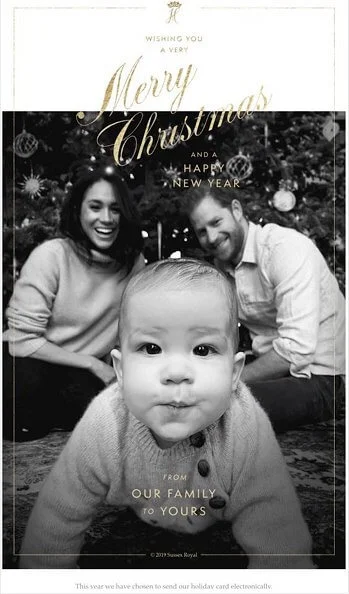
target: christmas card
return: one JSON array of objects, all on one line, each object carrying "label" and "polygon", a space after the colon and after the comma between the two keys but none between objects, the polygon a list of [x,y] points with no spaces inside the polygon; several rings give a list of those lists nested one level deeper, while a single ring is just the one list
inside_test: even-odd
[{"label": "christmas card", "polygon": [[[345,250],[347,74],[347,8],[344,2],[264,2],[154,1],[48,4],[33,0],[2,5],[3,257],[4,398],[3,451],[3,592],[200,592],[213,591],[346,592],[345,461]],[[131,291],[145,296],[137,310]]]}]

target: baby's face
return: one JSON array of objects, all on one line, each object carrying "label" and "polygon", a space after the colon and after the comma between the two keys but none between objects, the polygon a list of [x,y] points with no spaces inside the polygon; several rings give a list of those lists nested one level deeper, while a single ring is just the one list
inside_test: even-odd
[{"label": "baby's face", "polygon": [[114,361],[126,404],[135,417],[150,428],[160,448],[167,448],[201,430],[219,418],[226,410],[240,374],[243,362],[236,356],[237,363],[234,367],[234,356],[227,300],[220,290],[212,286],[203,291],[200,287],[187,290],[150,290],[129,297],[120,353],[114,351]]}]

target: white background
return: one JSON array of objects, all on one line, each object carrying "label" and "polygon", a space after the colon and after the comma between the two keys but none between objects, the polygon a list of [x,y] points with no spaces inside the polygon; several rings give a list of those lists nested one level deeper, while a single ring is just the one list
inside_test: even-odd
[{"label": "white background", "polygon": [[[263,83],[266,94],[273,95],[268,110],[318,110],[322,111],[347,110],[347,1],[304,2],[209,0],[183,0],[178,16],[178,24],[166,23],[169,13],[166,0],[138,0],[99,2],[89,6],[88,0],[64,2],[56,0],[50,8],[48,1],[5,0],[2,4],[2,110],[7,111],[17,110],[48,111],[96,111],[100,109],[106,86],[115,70],[124,63],[127,71],[139,56],[143,56],[133,83],[134,87],[149,80],[151,75],[161,78],[165,69],[176,75],[179,68],[193,64],[197,72],[185,95],[180,110],[218,109],[229,103],[236,105],[247,95],[255,93]],[[216,589],[221,592],[290,592],[339,593],[348,591],[348,576],[346,571],[221,571],[177,571],[171,576],[169,570],[105,571],[20,571],[4,570],[2,577],[2,591],[7,594],[17,593],[104,592],[108,590],[77,589],[76,584],[135,584],[206,583],[217,584],[271,584],[272,590]],[[202,43],[147,43],[145,35],[188,35],[203,36]],[[142,110],[169,110],[173,95],[164,92],[160,97],[148,99],[138,107]],[[160,53],[161,47],[167,48],[174,46],[188,47],[187,54]],[[157,592],[175,592],[165,588]]]},{"label": "white background", "polygon": [[[128,69],[142,55],[142,64],[135,77],[138,83],[149,82],[151,74],[161,78],[165,69],[174,73],[191,63],[197,68],[197,74],[187,93],[181,109],[196,110],[203,105],[210,110],[229,103],[238,103],[247,95],[256,92],[261,83],[272,97],[271,110],[345,110],[347,106],[347,0],[316,2],[297,2],[229,0],[183,0],[177,23],[166,23],[169,13],[166,0],[137,0],[96,2],[88,7],[89,2],[55,1],[53,7],[47,8],[48,1],[17,0],[13,9],[12,0],[5,0],[2,7],[2,34],[4,49],[2,56],[2,105],[4,110],[99,110],[107,83],[117,68],[125,62]],[[188,35],[202,35],[202,43],[159,44],[145,42],[145,35]],[[168,110],[170,105],[168,93],[141,104],[143,110]],[[175,45],[188,46],[187,54],[160,53],[160,48]]]}]

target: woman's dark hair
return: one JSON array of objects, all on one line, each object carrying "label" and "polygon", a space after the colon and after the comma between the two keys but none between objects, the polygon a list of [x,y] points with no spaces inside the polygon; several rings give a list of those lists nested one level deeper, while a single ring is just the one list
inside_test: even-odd
[{"label": "woman's dark hair", "polygon": [[126,183],[117,171],[115,165],[105,164],[96,165],[91,163],[89,165],[80,167],[76,181],[72,186],[66,201],[63,206],[61,218],[60,229],[63,235],[71,239],[88,254],[92,262],[91,243],[83,231],[80,220],[81,206],[86,192],[96,181],[105,180],[111,184],[120,209],[120,222],[118,235],[113,245],[105,253],[112,257],[119,264],[119,269],[126,268],[126,275],[132,270],[136,259],[142,251],[143,241],[139,216],[134,202]]}]

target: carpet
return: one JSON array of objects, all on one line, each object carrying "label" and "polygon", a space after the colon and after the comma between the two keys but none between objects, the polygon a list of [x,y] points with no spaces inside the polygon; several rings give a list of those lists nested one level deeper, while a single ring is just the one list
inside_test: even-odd
[{"label": "carpet", "polygon": [[[203,533],[192,536],[176,534],[149,526],[141,521],[128,509],[116,509],[102,504],[86,536],[85,542],[79,562],[81,568],[198,568],[246,568],[246,557],[233,539],[230,526],[226,524],[218,524]],[[345,429],[344,410],[335,421],[305,427],[277,436],[300,499],[304,515],[313,538],[314,562],[321,568],[336,569],[345,567]],[[28,517],[42,483],[69,436],[67,432],[53,432],[44,438],[31,442],[14,444],[4,441],[3,456],[4,481],[3,496],[3,568],[14,568]],[[170,556],[165,559],[151,556],[153,551],[170,552]],[[204,557],[205,552],[216,552],[216,557]],[[234,553],[233,557],[218,556],[228,551]],[[198,556],[183,558],[183,551]]]}]

